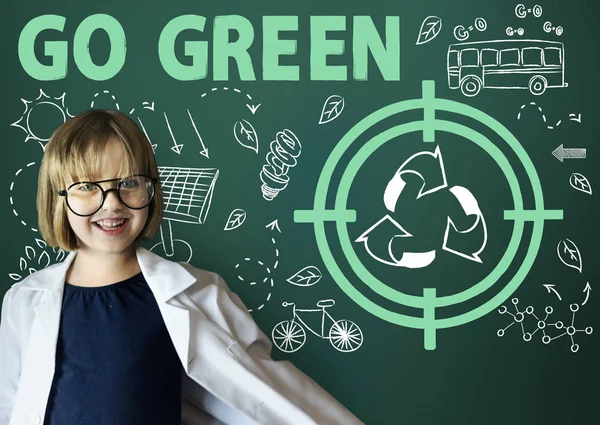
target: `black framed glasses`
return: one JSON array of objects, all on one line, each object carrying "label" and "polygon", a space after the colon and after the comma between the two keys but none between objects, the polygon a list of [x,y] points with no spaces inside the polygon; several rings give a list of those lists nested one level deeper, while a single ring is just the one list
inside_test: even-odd
[{"label": "black framed glasses", "polygon": [[[59,195],[66,197],[67,206],[75,214],[83,217],[92,215],[98,211],[102,206],[106,198],[106,194],[111,191],[116,191],[119,201],[128,208],[136,210],[144,208],[149,205],[154,196],[155,190],[154,185],[158,182],[158,178],[153,178],[149,176],[141,174],[137,174],[129,177],[103,180],[102,181],[90,182],[85,181],[73,183],[66,189],[59,191]],[[103,189],[99,184],[114,181],[118,181],[117,188]]]}]

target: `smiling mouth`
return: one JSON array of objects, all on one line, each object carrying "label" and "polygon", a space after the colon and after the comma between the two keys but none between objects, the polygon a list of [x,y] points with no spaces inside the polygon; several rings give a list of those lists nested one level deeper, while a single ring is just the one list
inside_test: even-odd
[{"label": "smiling mouth", "polygon": [[120,219],[116,220],[100,220],[94,223],[95,225],[103,230],[109,230],[107,231],[119,229],[121,227],[126,223],[128,219]]}]

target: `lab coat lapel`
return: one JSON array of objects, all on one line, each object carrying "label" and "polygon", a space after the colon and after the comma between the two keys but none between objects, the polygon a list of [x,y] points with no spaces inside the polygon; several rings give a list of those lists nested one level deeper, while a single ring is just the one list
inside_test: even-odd
[{"label": "lab coat lapel", "polygon": [[[190,331],[190,314],[187,308],[176,300],[176,296],[193,284],[197,279],[189,273],[179,264],[166,260],[138,245],[136,253],[141,270],[157,302],[164,321],[186,373],[188,372]],[[77,253],[73,250],[65,260],[20,283],[21,289],[39,290],[44,292],[38,304],[34,307],[35,315],[32,330],[33,341],[40,341],[48,352],[55,353],[59,329],[64,285],[67,272]]]}]

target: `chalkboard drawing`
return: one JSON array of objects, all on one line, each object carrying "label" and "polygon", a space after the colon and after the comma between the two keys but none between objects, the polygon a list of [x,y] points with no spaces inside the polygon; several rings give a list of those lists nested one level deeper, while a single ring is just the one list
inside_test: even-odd
[{"label": "chalkboard drawing", "polygon": [[447,55],[447,62],[448,82],[451,89],[460,89],[463,94],[468,97],[476,96],[483,88],[508,89],[528,89],[534,95],[541,95],[549,88],[563,88],[568,87],[564,74],[564,47],[563,43],[539,40],[519,39],[512,40],[508,39],[467,43],[450,44]]},{"label": "chalkboard drawing", "polygon": [[[237,279],[242,282],[249,282],[249,285],[256,290],[261,290],[265,291],[265,287],[268,283],[268,291],[265,296],[265,301],[259,305],[257,309],[260,310],[265,306],[265,303],[269,301],[271,297],[271,291],[274,285],[274,281],[272,277],[273,271],[277,269],[279,262],[279,251],[275,237],[271,237],[271,241],[273,246],[275,260],[272,267],[267,266],[264,261],[254,260],[250,258],[244,258],[243,263],[236,263],[235,268],[238,274]],[[264,269],[266,273],[262,281],[262,285],[256,286],[258,279],[251,280],[243,277],[239,267],[243,264],[255,263]],[[278,221],[277,219],[267,225],[264,227],[270,229],[273,233],[276,231],[280,233],[282,232],[279,228]],[[254,308],[248,308],[249,313],[250,312],[254,311]],[[246,275],[249,274],[246,270]]]},{"label": "chalkboard drawing", "polygon": [[322,277],[321,271],[315,266],[306,266],[287,279],[290,284],[298,286],[305,286],[303,287],[311,286],[319,282]]},{"label": "chalkboard drawing", "polygon": [[[226,92],[236,93],[245,97],[251,101],[254,101],[251,95],[247,93],[243,93],[240,89],[227,87],[225,86],[223,87],[212,87],[209,91],[201,93],[200,98],[205,98],[209,94],[219,92],[221,93]],[[258,109],[261,105],[260,103],[258,104],[246,104],[246,106],[250,111],[254,115]]]},{"label": "chalkboard drawing", "polygon": [[[256,291],[261,290],[265,293],[264,300],[256,308],[256,310],[260,310],[264,308],[265,304],[271,299],[274,282],[271,268],[266,265],[261,261],[253,260],[250,258],[244,258],[245,265],[254,262],[265,270],[265,275],[261,281],[245,279],[239,271],[241,264],[239,263],[235,265],[235,268],[238,272],[237,279],[242,282],[247,284]],[[254,307],[247,307],[248,312],[254,312]],[[246,306],[248,306],[248,302],[246,302]]]},{"label": "chalkboard drawing", "polygon": [[[588,335],[592,334],[593,328],[589,326],[583,329],[577,329],[575,326],[575,316],[580,307],[577,303],[570,304],[569,308],[572,313],[572,317],[570,325],[566,325],[561,321],[550,323],[549,318],[551,314],[555,311],[551,306],[546,306],[544,310],[545,315],[542,319],[536,315],[533,307],[529,306],[523,311],[518,310],[519,299],[514,297],[511,301],[515,308],[515,313],[510,312],[506,306],[502,305],[497,311],[501,314],[507,314],[511,316],[513,320],[509,325],[497,331],[497,336],[502,338],[505,334],[507,329],[516,323],[520,324],[523,341],[529,342],[538,331],[542,334],[541,341],[546,345],[553,341],[566,335],[568,335],[571,341],[571,352],[576,353],[579,349],[579,345],[575,343],[573,336],[578,332],[584,332]],[[525,324],[525,320],[528,316],[532,316],[537,321],[535,329],[526,331]],[[551,337],[547,332],[553,326],[557,330],[565,330],[559,334]]]},{"label": "chalkboard drawing", "polygon": [[546,21],[543,25],[543,31],[547,33],[551,33],[553,30],[557,36],[561,36],[563,34],[564,30],[562,26],[560,26],[554,27],[553,25],[550,21]]},{"label": "chalkboard drawing", "polygon": [[158,168],[164,199],[164,208],[163,223],[160,229],[161,241],[153,246],[150,250],[159,250],[168,257],[172,257],[175,253],[175,244],[180,245],[185,253],[178,253],[189,262],[192,257],[191,246],[185,241],[178,239],[173,239],[171,225],[172,221],[185,223],[198,224],[204,223],[210,209],[215,185],[220,171],[215,168],[189,168],[160,166]]},{"label": "chalkboard drawing", "polygon": [[343,110],[345,105],[344,98],[338,95],[330,95],[326,100],[322,108],[322,110],[318,124],[324,124],[334,120],[341,114]]},{"label": "chalkboard drawing", "polygon": [[524,18],[529,14],[533,14],[534,17],[538,18],[542,16],[543,10],[541,6],[536,4],[533,8],[528,8],[523,4],[518,4],[515,8],[515,13],[516,17],[520,18]]},{"label": "chalkboard drawing", "polygon": [[429,42],[435,38],[440,32],[442,28],[442,21],[440,17],[434,16],[428,16],[422,23],[416,43],[416,45],[420,45]]},{"label": "chalkboard drawing", "polygon": [[238,121],[234,124],[234,128],[233,130],[235,139],[240,145],[244,147],[252,150],[258,153],[258,142],[258,136],[254,128],[251,123],[244,119],[240,120],[242,121]]},{"label": "chalkboard drawing", "polygon": [[25,247],[25,255],[20,257],[19,264],[19,273],[9,273],[9,277],[13,280],[18,282],[27,276],[51,265],[62,261],[66,257],[66,253],[62,249],[49,247],[45,241],[35,237],[35,242],[37,249],[33,244]]},{"label": "chalkboard drawing", "polygon": [[588,180],[585,176],[579,173],[572,173],[569,180],[570,185],[575,189],[582,192],[587,194],[592,195],[592,189],[591,185]]},{"label": "chalkboard drawing", "polygon": [[562,143],[554,151],[553,149],[552,155],[557,158],[560,162],[564,162],[564,159],[586,159],[587,153],[586,148],[564,148]]},{"label": "chalkboard drawing", "polygon": [[459,25],[455,27],[453,33],[455,38],[459,41],[464,41],[468,39],[470,35],[470,32],[476,29],[480,32],[486,31],[487,27],[487,21],[483,18],[479,17],[475,19],[475,20],[473,25],[469,25],[466,29],[463,25]]},{"label": "chalkboard drawing", "polygon": [[[298,309],[294,303],[286,302],[282,303],[283,307],[293,306],[293,318],[279,323],[272,329],[272,339],[275,345],[283,352],[290,353],[297,351],[306,343],[306,333],[305,329],[322,339],[328,339],[334,348],[341,352],[352,352],[360,348],[363,342],[363,334],[359,327],[352,321],[345,319],[336,320],[325,310],[335,305],[335,301],[331,299],[320,300],[317,304],[318,309]],[[318,321],[312,318],[321,314],[321,320]],[[314,326],[310,324],[320,324],[320,327]]]},{"label": "chalkboard drawing", "polygon": [[[15,204],[14,198],[15,188],[15,183],[18,177],[24,169],[20,167],[15,173],[15,179],[11,183],[9,189],[9,201],[12,208],[12,211],[15,217],[19,219],[21,224],[26,227],[29,227],[28,223],[22,218],[19,218],[19,213]],[[31,162],[26,165],[27,168],[29,168],[36,164],[35,162]],[[34,232],[38,232],[38,229],[34,227],[29,228]]]},{"label": "chalkboard drawing", "polygon": [[[319,252],[329,275],[342,291],[360,307],[374,316],[389,323],[423,331],[424,349],[436,350],[437,332],[443,329],[464,325],[479,319],[496,309],[518,289],[532,268],[540,249],[545,230],[553,226],[553,220],[563,220],[563,210],[548,209],[537,170],[519,141],[504,125],[482,111],[460,102],[436,97],[434,81],[422,81],[422,98],[394,102],[370,113],[348,130],[335,145],[321,170],[309,208],[294,210],[294,222],[311,224]],[[352,235],[352,224],[362,219],[361,212],[350,206],[352,188],[362,184],[357,178],[359,172],[378,149],[420,136],[425,146],[437,142],[440,146],[448,140],[438,135],[448,133],[460,137],[486,152],[501,169],[510,190],[512,202],[500,205],[503,210],[503,219],[512,225],[510,241],[504,249],[502,256],[487,275],[479,280],[470,281],[467,288],[441,295],[437,287],[425,283],[422,290],[406,290],[396,284],[398,280],[384,281],[374,274],[358,254]],[[411,271],[402,275],[407,277],[407,284],[420,273]],[[495,138],[490,139],[481,132],[480,127]],[[415,314],[406,314],[406,307],[416,310]],[[518,177],[514,169],[525,171]],[[424,156],[420,159],[434,160],[432,156]],[[414,111],[418,112],[419,119],[414,118]]]},{"label": "chalkboard drawing", "polygon": [[[529,103],[521,105],[519,113],[517,115],[517,119],[519,120],[521,119],[523,110],[527,107],[532,107],[536,108],[545,125],[547,122],[547,118],[543,111],[542,107],[538,105],[534,102],[529,102]],[[571,113],[569,116],[569,120],[581,123],[581,114],[577,114]],[[559,126],[562,122],[562,120],[558,120],[556,124],[552,125],[547,125],[547,129],[553,130]]]},{"label": "chalkboard drawing", "polygon": [[[368,254],[377,261],[390,266],[412,268],[423,268],[428,266],[436,259],[436,249],[419,252],[403,251],[401,256],[396,255],[393,242],[399,238],[411,238],[415,236],[409,232],[396,220],[387,214],[359,236],[354,242],[363,243]],[[396,212],[396,207],[402,193],[407,185],[403,176],[410,174],[417,175],[423,182],[416,199],[438,191],[448,187],[443,159],[438,145],[434,152],[422,151],[414,154],[405,160],[388,183],[383,196],[386,209],[392,213]],[[475,198],[469,190],[461,186],[453,186],[449,190],[458,202],[466,216],[474,216],[475,220],[473,225],[463,230],[456,227],[457,220],[447,217],[447,225],[442,246],[443,250],[475,262],[482,262],[479,255],[485,248],[487,241],[487,228],[484,217]],[[463,252],[465,248],[459,249],[460,241],[472,231],[475,235],[482,234],[473,238],[476,246],[471,247],[468,252]],[[370,238],[380,241],[383,236],[383,249],[376,249],[377,242],[369,242]],[[423,172],[437,168],[437,172]],[[435,166],[428,166],[432,162]]]},{"label": "chalkboard drawing", "polygon": [[199,153],[207,158],[209,158],[208,151],[207,147],[205,145],[199,132],[192,116],[189,110],[190,109],[186,109],[187,113],[194,130],[199,140],[202,149]]},{"label": "chalkboard drawing", "polygon": [[235,229],[241,226],[244,222],[246,218],[246,212],[241,209],[234,209],[230,214],[225,225],[224,230],[227,231]]},{"label": "chalkboard drawing", "polygon": [[525,32],[525,30],[521,27],[514,29],[510,26],[506,28],[506,34],[511,37],[516,34],[520,36],[523,36]]},{"label": "chalkboard drawing", "polygon": [[[65,100],[66,92],[58,97],[47,96],[41,88],[38,97],[32,101],[21,99],[25,106],[25,109],[21,117],[9,125],[22,129],[26,134],[25,142],[31,139],[35,140],[44,151],[51,136],[53,130],[74,116],[69,113],[68,108],[65,104]],[[42,124],[43,120],[40,121],[40,117],[55,119],[52,125]]]},{"label": "chalkboard drawing", "polygon": [[558,256],[562,263],[569,267],[573,268],[577,270],[581,273],[582,271],[582,260],[580,252],[578,248],[575,243],[567,238],[558,242],[557,248],[557,252]]},{"label": "chalkboard drawing", "polygon": [[302,147],[298,138],[292,131],[285,129],[276,133],[276,138],[270,144],[270,150],[266,157],[267,164],[264,165],[260,173],[260,178],[263,184],[261,188],[264,199],[271,202],[280,192],[286,188],[289,182],[288,170],[298,165],[296,159],[301,153]]}]

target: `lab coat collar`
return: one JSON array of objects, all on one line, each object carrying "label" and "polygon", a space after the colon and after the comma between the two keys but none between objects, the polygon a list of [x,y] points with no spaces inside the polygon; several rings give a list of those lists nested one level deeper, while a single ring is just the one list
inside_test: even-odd
[{"label": "lab coat collar", "polygon": [[[142,247],[136,246],[136,255],[142,272],[157,301],[163,303],[182,292],[194,283],[196,279],[193,275],[186,271],[184,267],[174,262],[166,260]],[[63,262],[54,265],[31,276],[20,283],[20,288],[33,290],[50,291],[62,297],[66,275],[69,268],[77,254],[77,251],[72,251]],[[165,279],[166,275],[170,278]]]},{"label": "lab coat collar", "polygon": [[[137,245],[136,254],[142,273],[156,300],[164,321],[186,373],[189,365],[190,313],[188,309],[183,303],[172,300],[178,295],[196,282],[196,278],[178,263],[167,260]],[[35,335],[45,341],[45,347],[53,353],[56,346],[58,336],[65,279],[67,272],[77,253],[73,250],[64,261],[37,272],[20,282],[16,283],[22,289],[44,291],[40,301],[34,308],[40,332]]]}]

